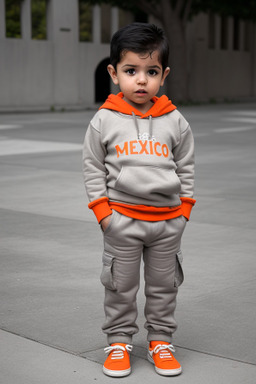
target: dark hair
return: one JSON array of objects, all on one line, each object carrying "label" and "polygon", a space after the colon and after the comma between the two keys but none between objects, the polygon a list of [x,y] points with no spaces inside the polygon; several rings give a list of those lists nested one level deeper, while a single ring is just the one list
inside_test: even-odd
[{"label": "dark hair", "polygon": [[167,39],[162,29],[153,24],[135,22],[124,27],[118,30],[113,36],[111,41],[110,56],[110,62],[116,70],[117,63],[120,62],[122,53],[126,51],[131,51],[135,53],[147,53],[150,55],[157,50],[159,51],[159,62],[162,64],[163,72],[168,65],[169,47]]}]

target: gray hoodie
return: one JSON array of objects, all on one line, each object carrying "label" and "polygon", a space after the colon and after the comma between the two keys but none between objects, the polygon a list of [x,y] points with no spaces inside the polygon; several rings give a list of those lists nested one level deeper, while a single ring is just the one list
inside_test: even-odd
[{"label": "gray hoodie", "polygon": [[170,107],[170,100],[165,96],[154,98],[153,107],[144,116],[132,107],[121,98],[122,94],[110,95],[108,100],[94,116],[90,123],[85,136],[83,155],[83,164],[84,180],[87,193],[90,202],[106,197],[111,201],[132,205],[141,205],[159,207],[175,207],[181,204],[180,197],[193,198],[194,182],[194,142],[192,132],[188,123],[175,106]]}]

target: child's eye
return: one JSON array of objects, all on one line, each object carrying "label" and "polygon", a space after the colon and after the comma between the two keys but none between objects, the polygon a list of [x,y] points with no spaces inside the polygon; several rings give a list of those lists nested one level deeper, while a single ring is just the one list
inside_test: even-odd
[{"label": "child's eye", "polygon": [[148,71],[148,72],[150,76],[154,76],[158,74],[158,72],[156,70],[152,69]]},{"label": "child's eye", "polygon": [[134,75],[135,73],[135,69],[131,68],[127,70],[126,69],[126,73],[129,75]]}]

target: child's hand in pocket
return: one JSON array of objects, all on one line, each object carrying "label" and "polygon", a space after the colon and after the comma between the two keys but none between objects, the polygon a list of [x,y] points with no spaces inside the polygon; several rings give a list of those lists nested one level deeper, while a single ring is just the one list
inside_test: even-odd
[{"label": "child's hand in pocket", "polygon": [[111,217],[111,215],[108,216],[101,220],[103,221],[100,222],[102,229],[104,233],[109,224]]}]

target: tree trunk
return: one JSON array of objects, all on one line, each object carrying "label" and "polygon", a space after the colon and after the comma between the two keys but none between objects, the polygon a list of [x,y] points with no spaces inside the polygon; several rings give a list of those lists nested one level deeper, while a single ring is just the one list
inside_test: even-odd
[{"label": "tree trunk", "polygon": [[170,2],[165,2],[165,6],[162,10],[162,20],[160,20],[162,23],[167,37],[169,42],[170,50],[169,62],[171,71],[169,75],[166,80],[167,88],[167,95],[175,102],[183,102],[188,100],[188,82],[187,59],[186,45],[185,30],[183,23],[180,17],[173,11],[171,7]]}]

